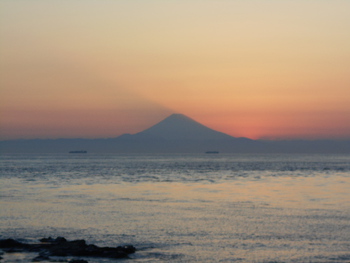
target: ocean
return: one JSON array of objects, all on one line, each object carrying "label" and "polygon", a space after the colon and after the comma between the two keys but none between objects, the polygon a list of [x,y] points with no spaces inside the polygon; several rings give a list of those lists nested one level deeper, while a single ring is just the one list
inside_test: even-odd
[{"label": "ocean", "polygon": [[[70,240],[83,238],[89,244],[101,246],[134,245],[138,251],[129,258],[118,262],[311,262],[350,262],[350,155],[252,154],[170,154],[130,155],[76,154],[19,155],[0,155],[1,204],[0,209],[0,239],[13,238],[30,244],[41,238],[63,236]],[[3,253],[1,262],[29,262],[35,257],[36,253]],[[85,258],[90,262],[117,262],[110,259]]]}]

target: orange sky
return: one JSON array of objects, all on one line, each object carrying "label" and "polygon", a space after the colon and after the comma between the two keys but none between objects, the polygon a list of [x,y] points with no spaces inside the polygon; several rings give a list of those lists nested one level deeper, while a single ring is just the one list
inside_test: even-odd
[{"label": "orange sky", "polygon": [[84,1],[34,0],[23,1],[1,0],[0,5],[0,139],[82,137],[86,138],[115,137],[124,133],[136,133],[154,124],[172,113],[182,113],[212,128],[238,137],[261,138],[305,138],[310,139],[329,138],[350,139],[350,1],[286,0],[219,1],[199,0],[176,1],[172,0],[126,1],[88,0]]}]

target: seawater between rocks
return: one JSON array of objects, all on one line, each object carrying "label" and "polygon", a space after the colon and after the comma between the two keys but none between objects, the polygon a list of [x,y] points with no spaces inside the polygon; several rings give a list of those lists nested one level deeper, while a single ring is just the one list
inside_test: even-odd
[{"label": "seawater between rocks", "polygon": [[[350,155],[243,155],[237,154],[133,155],[55,154],[39,155],[1,155],[0,160],[1,203],[0,218],[0,238],[14,238],[24,242],[34,242],[43,237],[63,236],[69,239],[85,239],[88,243],[102,246],[133,245],[138,249],[127,262],[350,262]],[[28,262],[36,255],[28,253],[4,253],[2,262]],[[116,262],[108,259],[86,259],[90,262]]]}]

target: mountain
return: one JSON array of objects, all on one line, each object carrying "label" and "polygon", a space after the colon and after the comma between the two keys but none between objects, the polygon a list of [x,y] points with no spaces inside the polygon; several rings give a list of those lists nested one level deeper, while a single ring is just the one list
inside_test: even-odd
[{"label": "mountain", "polygon": [[0,141],[0,153],[66,153],[77,150],[85,150],[89,153],[203,153],[209,151],[217,151],[221,153],[350,153],[350,141],[324,140],[303,140],[269,141],[253,140],[245,138],[236,138],[209,128],[186,116],[181,114],[173,114],[156,124],[136,134],[125,134],[115,138],[103,139],[72,139],[20,140]]},{"label": "mountain", "polygon": [[175,152],[184,153],[213,151],[228,152],[233,150],[242,152],[246,152],[246,150],[251,150],[252,146],[256,144],[252,140],[245,138],[236,138],[218,131],[213,130],[182,114],[173,114],[160,122],[145,130],[133,135],[123,135],[117,138],[119,141],[119,147],[125,152],[156,152],[160,153]]},{"label": "mountain", "polygon": [[183,153],[200,152],[212,151],[229,152],[233,149],[238,150],[243,152],[247,149],[251,149],[252,145],[254,144],[252,140],[245,138],[236,138],[218,131],[213,130],[182,114],[173,114],[153,126],[133,135],[123,135],[115,139],[119,142],[118,147],[124,152],[156,152],[160,153],[175,152]]},{"label": "mountain", "polygon": [[147,129],[139,133],[135,134],[135,136],[147,138],[154,138],[170,140],[229,140],[234,138],[223,133],[216,131],[205,126],[182,114],[173,114],[168,117],[162,121]]}]

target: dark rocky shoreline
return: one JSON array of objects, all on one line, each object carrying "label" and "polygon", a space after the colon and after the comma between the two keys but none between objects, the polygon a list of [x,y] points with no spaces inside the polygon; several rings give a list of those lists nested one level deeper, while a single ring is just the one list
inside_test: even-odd
[{"label": "dark rocky shoreline", "polygon": [[[31,252],[38,252],[38,257],[33,258],[32,262],[48,261],[57,262],[57,261],[50,259],[50,256],[65,257],[72,257],[87,258],[91,257],[98,258],[106,258],[117,259],[128,258],[129,254],[135,253],[136,250],[134,246],[130,245],[114,247],[99,247],[92,244],[88,245],[85,240],[77,240],[69,241],[62,237],[53,238],[52,237],[39,239],[40,243],[30,244],[20,242],[10,238],[0,240],[0,247],[5,253],[24,252],[22,253]],[[84,263],[89,262],[82,259],[71,259],[73,260],[60,261],[58,262]]]}]

